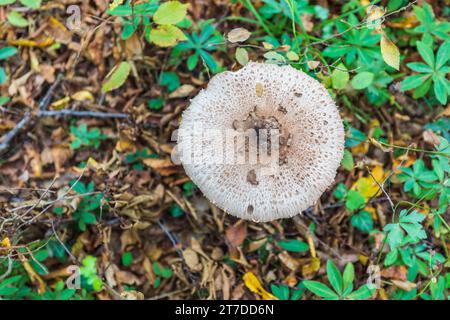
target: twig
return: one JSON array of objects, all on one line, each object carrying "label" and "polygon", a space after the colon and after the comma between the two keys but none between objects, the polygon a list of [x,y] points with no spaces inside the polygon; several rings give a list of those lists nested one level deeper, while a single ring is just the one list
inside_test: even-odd
[{"label": "twig", "polygon": [[[7,149],[10,143],[15,136],[29,123],[32,118],[31,112],[27,112],[20,122],[10,131],[6,135],[3,141],[0,145],[0,153]],[[39,110],[43,110],[47,109],[47,108],[50,103],[52,94],[61,80],[62,76],[58,75],[55,81],[49,88],[44,96],[40,101],[38,105],[39,106]]]},{"label": "twig", "polygon": [[54,110],[46,111],[48,110],[41,111],[37,114],[41,117],[50,116],[70,116],[85,117],[108,118],[127,118],[130,116],[124,113],[108,113],[104,112],[84,111],[80,111],[65,109],[61,109],[63,110]]},{"label": "twig", "polygon": [[73,263],[77,262],[77,260],[76,258],[65,245],[58,235],[55,228],[53,220],[51,220],[51,224],[53,233],[54,233],[55,237],[57,240],[61,245],[70,257]]},{"label": "twig", "polygon": [[59,84],[62,78],[62,75],[60,74],[59,73],[56,79],[52,85],[50,87],[44,96],[39,103],[39,110],[45,110],[47,109],[49,104],[50,104],[52,94],[56,88]]},{"label": "twig", "polygon": [[28,124],[31,119],[31,113],[26,113],[22,120],[10,131],[7,133],[3,141],[0,145],[0,152],[1,152],[8,148],[9,145],[12,140],[18,133],[20,131]]}]

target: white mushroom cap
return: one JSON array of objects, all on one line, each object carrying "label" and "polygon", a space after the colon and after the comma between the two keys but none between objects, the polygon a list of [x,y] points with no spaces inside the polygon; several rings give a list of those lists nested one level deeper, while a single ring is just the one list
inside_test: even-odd
[{"label": "white mushroom cap", "polygon": [[[182,122],[178,132],[178,149],[181,161],[187,174],[209,200],[226,212],[244,219],[263,222],[290,217],[300,213],[315,203],[326,189],[332,184],[343,156],[344,144],[344,129],[337,107],[324,86],[308,75],[291,67],[251,62],[239,71],[233,72],[227,71],[212,77],[207,88],[203,90],[194,98],[182,117]],[[270,174],[265,173],[263,163],[219,163],[215,157],[223,151],[227,155],[233,152],[234,147],[227,144],[215,143],[210,133],[199,136],[193,135],[195,128],[201,126],[203,130],[230,130],[240,132],[238,128],[244,126],[247,130],[249,122],[255,128],[276,127],[280,134],[279,157],[277,163],[278,172]],[[187,155],[192,153],[192,145],[203,150],[202,154],[194,153],[194,159],[190,159]]]}]

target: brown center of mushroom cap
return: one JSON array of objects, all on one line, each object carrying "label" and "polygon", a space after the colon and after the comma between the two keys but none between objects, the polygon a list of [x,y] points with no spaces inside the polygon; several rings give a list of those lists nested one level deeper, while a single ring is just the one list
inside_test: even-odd
[{"label": "brown center of mushroom cap", "polygon": [[[279,156],[278,160],[280,165],[287,163],[287,156],[290,146],[292,138],[292,134],[283,126],[276,116],[263,116],[258,114],[256,105],[253,110],[242,120],[234,120],[232,124],[234,130],[244,133],[248,130],[255,130],[257,139],[256,141],[258,145],[256,147],[258,160],[261,156],[259,147],[260,145],[260,140],[265,138],[268,140],[262,143],[267,143],[267,154],[271,157],[272,148],[278,148]],[[274,131],[277,132],[278,138],[278,146],[272,146],[271,139],[271,135]],[[248,147],[248,144],[252,142],[245,140],[245,149],[247,153],[250,150],[256,150]],[[285,109],[279,106],[277,110],[283,113]]]}]

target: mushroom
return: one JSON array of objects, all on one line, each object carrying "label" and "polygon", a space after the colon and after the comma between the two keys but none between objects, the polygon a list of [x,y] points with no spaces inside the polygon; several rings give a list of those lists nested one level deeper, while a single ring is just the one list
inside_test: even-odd
[{"label": "mushroom", "polygon": [[241,218],[261,222],[290,217],[300,213],[315,203],[323,193],[333,182],[344,152],[344,129],[337,107],[324,86],[305,73],[288,66],[251,62],[237,72],[226,71],[213,77],[206,88],[199,93],[184,112],[178,134],[177,153],[187,174],[211,202],[226,212]]}]

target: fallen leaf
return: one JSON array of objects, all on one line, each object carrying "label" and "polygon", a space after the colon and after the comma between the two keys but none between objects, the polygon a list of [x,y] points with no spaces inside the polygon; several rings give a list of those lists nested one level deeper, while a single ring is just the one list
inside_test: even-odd
[{"label": "fallen leaf", "polygon": [[247,235],[247,225],[244,220],[240,220],[232,226],[227,229],[226,232],[226,238],[230,245],[234,247],[240,246],[244,241]]},{"label": "fallen leaf", "polygon": [[243,279],[245,284],[250,291],[259,295],[262,299],[267,300],[278,300],[277,298],[265,290],[256,276],[251,272],[248,272],[244,274]]},{"label": "fallen leaf", "polygon": [[192,85],[188,84],[184,84],[171,93],[169,96],[170,99],[179,98],[183,98],[189,96],[195,89],[196,88]]},{"label": "fallen leaf", "polygon": [[251,34],[247,29],[243,28],[234,28],[236,29],[232,29],[227,35],[227,40],[232,43],[243,42],[247,40],[251,35]]},{"label": "fallen leaf", "polygon": [[399,288],[408,292],[416,288],[417,286],[417,284],[408,281],[392,280],[391,280],[394,285]]},{"label": "fallen leaf", "polygon": [[82,90],[73,94],[71,97],[73,100],[82,102],[85,101],[94,101],[94,97],[93,97],[92,93],[86,90]]},{"label": "fallen leaf", "polygon": [[398,48],[390,39],[389,40],[385,34],[383,34],[381,39],[380,46],[383,59],[386,63],[397,70],[399,70],[400,60],[400,53]]},{"label": "fallen leaf", "polygon": [[189,248],[188,248],[184,250],[183,250],[182,254],[187,266],[193,271],[197,272],[201,271],[203,267],[201,263],[200,262],[198,255],[195,251]]}]

